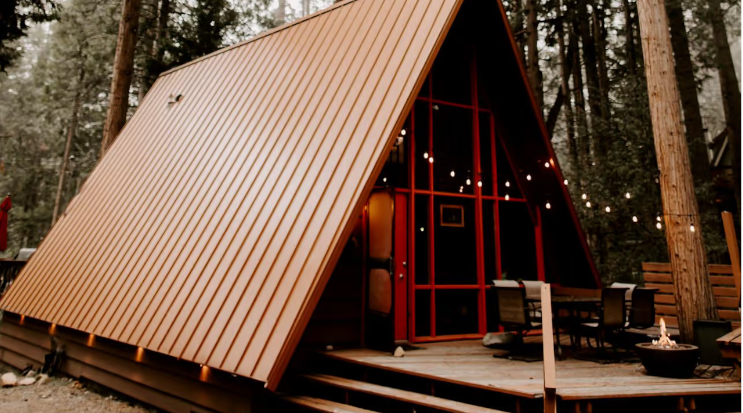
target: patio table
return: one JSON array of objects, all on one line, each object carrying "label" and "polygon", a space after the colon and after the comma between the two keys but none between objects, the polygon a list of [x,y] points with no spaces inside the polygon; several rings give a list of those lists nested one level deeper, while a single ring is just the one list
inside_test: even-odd
[{"label": "patio table", "polygon": [[[581,311],[595,311],[601,303],[601,297],[591,296],[559,295],[553,295],[551,298],[553,313],[556,315],[554,319],[554,329],[556,337],[556,343],[558,355],[562,358],[562,347],[560,337],[560,329],[566,327],[562,322],[566,319],[559,316],[559,310],[565,310],[568,312],[567,325],[571,330],[580,321],[578,315]],[[540,302],[541,298],[537,296],[526,296],[527,301],[534,302]],[[572,331],[570,334],[571,343],[571,347],[575,347],[576,345]]]}]

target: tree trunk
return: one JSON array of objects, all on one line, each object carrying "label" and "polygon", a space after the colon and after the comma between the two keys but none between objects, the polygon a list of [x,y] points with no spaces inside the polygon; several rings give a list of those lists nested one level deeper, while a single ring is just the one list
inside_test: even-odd
[{"label": "tree trunk", "polygon": [[606,37],[605,23],[603,10],[599,8],[594,10],[593,18],[594,28],[594,39],[596,44],[597,56],[597,62],[601,110],[601,116],[604,121],[608,121],[610,117],[609,88],[609,80],[607,64],[607,58],[606,51],[608,48]]},{"label": "tree trunk", "polygon": [[[707,146],[705,140],[702,117],[697,92],[692,59],[690,54],[689,41],[685,24],[681,0],[667,0],[666,7],[670,28],[672,46],[675,64],[675,73],[678,81],[687,139],[690,151],[691,165],[695,188],[702,188],[711,182],[711,172]],[[706,203],[707,199],[700,199],[700,206]]]},{"label": "tree trunk", "polygon": [[123,0],[123,5],[116,50],[108,111],[104,127],[104,131],[101,148],[101,156],[103,156],[113,142],[125,123],[128,106],[129,91],[133,75],[134,54],[137,37],[139,17],[141,8],[141,0]]},{"label": "tree trunk", "polygon": [[511,26],[515,41],[518,47],[519,53],[522,63],[526,64],[526,57],[524,52],[525,48],[525,43],[523,39],[524,28],[522,0],[514,0],[511,2],[512,6],[512,16],[509,22]]},{"label": "tree trunk", "polygon": [[631,74],[634,74],[637,66],[635,53],[634,36],[634,21],[629,0],[623,0],[623,10],[625,21],[625,50],[627,61],[627,65]]},{"label": "tree trunk", "polygon": [[275,16],[278,23],[280,24],[284,24],[286,20],[286,0],[278,0],[278,5]]},{"label": "tree trunk", "polygon": [[572,34],[569,37],[569,47],[574,50],[573,57],[574,60],[572,73],[573,77],[573,91],[575,103],[575,113],[577,128],[577,144],[579,157],[582,167],[586,167],[590,166],[590,141],[588,131],[588,125],[585,104],[585,98],[583,92],[583,83],[580,56],[577,43],[578,37]]},{"label": "tree trunk", "polygon": [[[660,171],[660,184],[666,228],[666,235],[672,272],[678,320],[682,341],[689,343],[694,342],[693,320],[717,320],[716,304],[707,271],[707,260],[702,238],[702,229],[699,225],[698,213],[688,152],[681,115],[680,98],[674,73],[674,67],[668,21],[663,0],[637,0],[650,108],[657,160]],[[697,224],[695,232],[689,229],[695,220]]]},{"label": "tree trunk", "polygon": [[591,113],[591,123],[593,127],[594,119],[601,117],[600,91],[598,76],[597,65],[596,45],[591,32],[591,21],[588,16],[587,5],[591,5],[592,10],[595,12],[595,6],[592,0],[578,0],[577,17],[577,21],[582,45],[583,59],[586,75],[586,84],[588,91],[588,102]]},{"label": "tree trunk", "polygon": [[542,85],[542,73],[539,66],[538,45],[538,36],[539,38],[538,28],[537,9],[536,0],[527,0],[528,15],[527,24],[527,64],[527,74],[536,100],[541,112],[544,106],[544,99]]},{"label": "tree trunk", "polygon": [[84,87],[85,70],[81,55],[81,59],[76,90],[72,110],[68,127],[66,141],[59,174],[58,186],[53,210],[52,223],[53,227],[59,215],[60,210],[65,178],[69,161],[72,141],[77,127],[79,115],[79,111],[82,99],[82,94]]},{"label": "tree trunk", "polygon": [[155,34],[155,40],[153,50],[153,56],[157,62],[162,62],[165,50],[164,45],[165,40],[167,37],[168,25],[170,10],[170,0],[161,0],[158,16],[158,22]]},{"label": "tree trunk", "polygon": [[733,171],[735,190],[735,196],[738,209],[738,215],[740,215],[741,189],[741,148],[740,144],[741,134],[741,94],[727,36],[723,12],[720,5],[720,0],[708,0],[708,8],[709,18],[713,31],[715,50],[715,58],[717,64],[730,147],[734,157]]},{"label": "tree trunk", "polygon": [[573,71],[575,47],[571,44],[567,47],[567,56],[564,38],[564,27],[562,13],[562,2],[558,0],[556,30],[558,38],[558,55],[560,68],[561,90],[562,94],[567,98],[564,99],[566,130],[569,152],[576,178],[580,183],[580,162],[578,154],[578,148],[575,135],[575,130],[574,117],[570,93],[569,79]]}]

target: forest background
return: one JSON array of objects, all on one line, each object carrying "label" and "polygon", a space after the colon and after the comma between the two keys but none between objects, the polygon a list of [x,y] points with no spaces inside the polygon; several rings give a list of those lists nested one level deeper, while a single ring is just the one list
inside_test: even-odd
[{"label": "forest background", "polygon": [[[513,33],[568,183],[580,219],[604,282],[640,282],[640,263],[650,261],[668,261],[659,187],[635,0],[503,0]],[[122,2],[118,0],[8,0],[0,8],[0,16],[14,15],[14,19],[0,18],[0,148],[0,195],[12,194],[8,248],[0,258],[12,258],[21,248],[38,246],[52,224],[55,206],[62,212],[98,161],[109,98]],[[740,216],[740,40],[741,12],[739,0],[666,0],[672,43],[700,215],[694,224],[703,228],[710,263],[729,263],[719,212],[729,210]],[[333,0],[142,0],[128,113],[132,114],[160,72],[332,5]],[[68,157],[64,156],[68,136],[71,143]],[[66,175],[60,187],[60,170]]]}]

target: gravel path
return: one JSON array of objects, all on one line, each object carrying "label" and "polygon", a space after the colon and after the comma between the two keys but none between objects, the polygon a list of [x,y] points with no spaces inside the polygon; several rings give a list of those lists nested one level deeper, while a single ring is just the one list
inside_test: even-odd
[{"label": "gravel path", "polygon": [[[155,413],[155,409],[141,406],[132,401],[119,399],[119,397],[112,395],[105,395],[88,388],[81,383],[73,379],[56,377],[41,385],[20,386],[9,388],[0,388],[0,412],[38,412],[61,413],[86,412],[141,413]],[[0,374],[12,371],[17,375],[18,371],[0,363]]]}]

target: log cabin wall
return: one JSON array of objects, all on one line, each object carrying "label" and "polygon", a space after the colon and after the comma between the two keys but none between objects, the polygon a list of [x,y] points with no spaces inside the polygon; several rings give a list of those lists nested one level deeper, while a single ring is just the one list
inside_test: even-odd
[{"label": "log cabin wall", "polygon": [[163,410],[179,413],[202,412],[250,412],[263,411],[263,406],[270,402],[268,391],[263,389],[263,383],[230,374],[166,355],[143,350],[133,346],[91,335],[78,331],[52,325],[48,323],[5,312],[0,323],[0,361],[20,369],[30,365],[38,368],[43,365],[45,355],[51,352],[51,334],[65,350],[62,372],[77,379],[95,383]]}]

